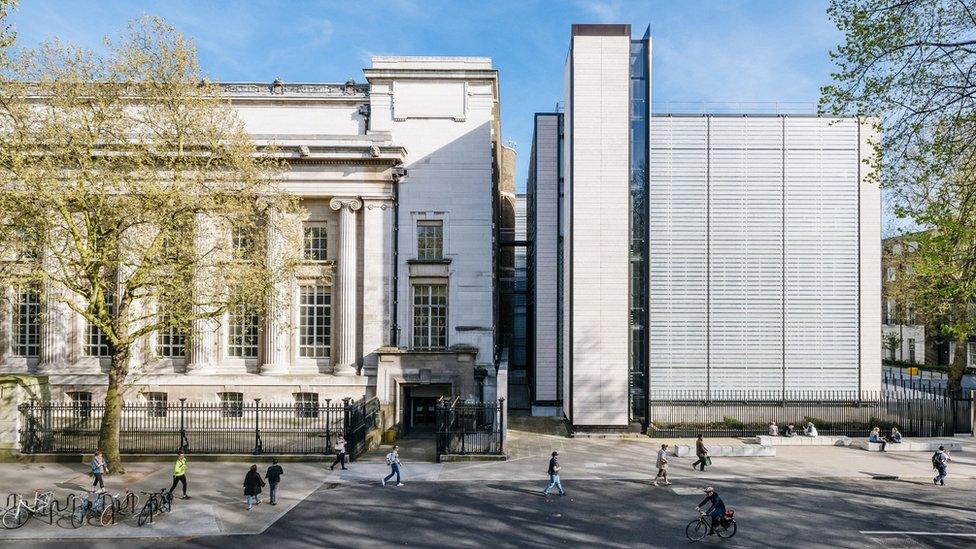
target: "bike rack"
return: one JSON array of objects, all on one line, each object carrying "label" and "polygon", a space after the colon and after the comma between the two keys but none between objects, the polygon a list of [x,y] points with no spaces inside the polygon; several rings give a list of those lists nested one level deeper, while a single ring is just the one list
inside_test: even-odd
[{"label": "bike rack", "polygon": [[[7,509],[18,506],[21,499],[20,494],[14,493],[10,493],[7,497],[5,507]],[[11,499],[13,499],[13,505],[11,505]]]}]

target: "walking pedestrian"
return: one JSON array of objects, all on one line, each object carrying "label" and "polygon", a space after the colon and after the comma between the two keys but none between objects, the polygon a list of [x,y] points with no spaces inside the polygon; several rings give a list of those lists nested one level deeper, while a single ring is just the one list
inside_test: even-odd
[{"label": "walking pedestrian", "polygon": [[698,434],[696,444],[696,455],[699,459],[692,464],[694,470],[699,463],[701,467],[701,471],[704,471],[706,466],[711,464],[708,455],[708,451],[703,441],[703,434]]},{"label": "walking pedestrian", "polygon": [[277,505],[277,491],[281,476],[283,475],[283,469],[278,463],[278,459],[272,459],[272,465],[267,470],[265,478],[268,480],[270,503],[272,506]]},{"label": "walking pedestrian", "polygon": [[663,478],[666,485],[671,485],[667,478],[668,461],[666,456],[668,445],[666,444],[662,444],[661,448],[657,453],[656,465],[658,470],[653,485],[658,487],[658,478]]},{"label": "walking pedestrian", "polygon": [[932,457],[933,468],[937,470],[938,474],[934,479],[934,484],[944,486],[945,482],[944,481],[947,475],[947,464],[951,460],[944,446],[940,446],[939,448]]},{"label": "walking pedestrian", "polygon": [[257,464],[251,466],[243,481],[244,492],[249,511],[252,510],[252,503],[257,504],[261,504],[260,497],[261,489],[265,484],[257,470]]},{"label": "walking pedestrian", "polygon": [[104,491],[103,473],[108,473],[107,464],[103,456],[103,453],[99,450],[96,451],[91,462],[91,471],[94,479],[92,487],[98,486]]},{"label": "walking pedestrian", "polygon": [[341,464],[341,468],[344,470],[348,469],[345,465],[346,449],[346,442],[343,436],[339,435],[334,445],[334,449],[336,458],[330,467],[330,470],[334,470],[335,464]]},{"label": "walking pedestrian", "polygon": [[557,487],[561,496],[565,496],[566,493],[561,484],[559,472],[562,469],[558,462],[558,452],[553,451],[549,462],[548,471],[549,481],[547,486],[543,492],[543,496],[548,496],[553,487]]},{"label": "walking pedestrian", "polygon": [[394,445],[392,451],[386,455],[387,464],[391,467],[391,472],[382,481],[382,485],[385,486],[387,481],[396,476],[397,481],[396,486],[401,486],[405,485],[401,482],[400,467],[401,464],[398,453],[398,445]]},{"label": "walking pedestrian", "polygon": [[170,497],[172,495],[178,483],[182,483],[182,490],[183,494],[181,499],[189,499],[187,492],[186,467],[187,467],[186,459],[183,452],[181,450],[178,454],[173,473],[173,481],[169,493]]}]

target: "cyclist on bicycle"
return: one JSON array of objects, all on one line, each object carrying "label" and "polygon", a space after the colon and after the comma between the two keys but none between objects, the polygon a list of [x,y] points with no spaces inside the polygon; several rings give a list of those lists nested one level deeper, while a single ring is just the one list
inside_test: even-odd
[{"label": "cyclist on bicycle", "polygon": [[715,534],[715,528],[719,523],[720,519],[724,516],[726,509],[724,502],[713,487],[709,486],[704,489],[706,496],[704,500],[696,507],[700,510],[706,503],[710,504],[709,510],[705,511],[705,515],[711,517],[711,522],[709,535]]}]

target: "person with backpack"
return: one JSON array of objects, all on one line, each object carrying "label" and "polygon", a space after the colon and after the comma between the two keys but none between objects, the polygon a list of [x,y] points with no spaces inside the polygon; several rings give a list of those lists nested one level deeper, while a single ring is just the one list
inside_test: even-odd
[{"label": "person with backpack", "polygon": [[668,481],[667,472],[668,467],[667,452],[668,444],[662,444],[661,448],[657,453],[656,465],[658,469],[657,475],[653,482],[653,486],[658,486],[658,478],[663,478],[666,486],[672,484]]},{"label": "person with backpack", "polygon": [[243,482],[244,492],[249,511],[252,510],[252,501],[256,504],[260,504],[260,497],[261,489],[265,484],[257,470],[257,464],[251,466],[245,477]]},{"label": "person with backpack", "polygon": [[97,450],[94,455],[90,465],[92,474],[94,479],[92,487],[98,486],[104,491],[103,473],[108,473],[107,464],[101,451]]},{"label": "person with backpack", "polygon": [[270,503],[272,506],[277,505],[277,491],[281,476],[283,475],[283,469],[278,463],[278,459],[273,459],[272,464],[267,470],[265,478],[268,480]]},{"label": "person with backpack", "polygon": [[549,482],[543,493],[544,496],[548,496],[553,487],[558,488],[560,495],[565,497],[566,493],[562,486],[559,473],[561,469],[561,467],[558,462],[558,452],[553,451],[551,455],[547,472],[549,478]]},{"label": "person with backpack", "polygon": [[398,453],[398,445],[394,445],[392,451],[386,455],[387,464],[391,467],[391,473],[384,478],[383,478],[381,482],[383,486],[396,475],[397,481],[396,486],[401,486],[405,485],[401,482],[400,469],[401,464]]},{"label": "person with backpack", "polygon": [[947,475],[947,464],[951,460],[944,446],[940,446],[939,448],[932,457],[932,463],[933,467],[939,474],[933,479],[934,484],[944,486],[945,482],[944,481]]}]

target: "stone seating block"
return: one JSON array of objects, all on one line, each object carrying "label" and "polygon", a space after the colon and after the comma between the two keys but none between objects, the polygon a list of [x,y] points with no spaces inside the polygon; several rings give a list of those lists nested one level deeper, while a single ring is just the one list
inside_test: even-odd
[{"label": "stone seating block", "polygon": [[[889,452],[935,452],[940,446],[944,446],[947,451],[954,452],[962,451],[962,446],[960,442],[944,440],[909,440],[905,439],[902,443],[896,444],[893,443],[887,444],[885,450]],[[859,448],[872,452],[879,452],[881,448],[881,444],[864,440],[857,443]]]},{"label": "stone seating block", "polygon": [[803,436],[789,437],[776,437],[763,435],[758,437],[760,444],[766,446],[798,446],[802,445],[823,446],[849,446],[853,440],[846,436],[829,436],[807,437]]}]

